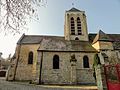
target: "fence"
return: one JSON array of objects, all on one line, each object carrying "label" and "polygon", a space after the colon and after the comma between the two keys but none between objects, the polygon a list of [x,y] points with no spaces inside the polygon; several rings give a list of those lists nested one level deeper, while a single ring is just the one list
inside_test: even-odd
[{"label": "fence", "polygon": [[117,63],[116,65],[110,65],[104,66],[104,69],[106,78],[107,86],[108,90],[120,90],[120,67]]}]

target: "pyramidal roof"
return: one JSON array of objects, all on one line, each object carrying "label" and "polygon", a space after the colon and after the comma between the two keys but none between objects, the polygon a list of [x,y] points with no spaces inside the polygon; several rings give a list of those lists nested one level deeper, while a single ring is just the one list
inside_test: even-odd
[{"label": "pyramidal roof", "polygon": [[67,11],[74,12],[82,12],[80,10],[73,7],[74,8],[72,8],[69,10]]},{"label": "pyramidal roof", "polygon": [[112,41],[112,39],[106,34],[101,30],[100,29],[96,36],[94,40],[93,39],[93,44],[97,42],[98,41]]}]

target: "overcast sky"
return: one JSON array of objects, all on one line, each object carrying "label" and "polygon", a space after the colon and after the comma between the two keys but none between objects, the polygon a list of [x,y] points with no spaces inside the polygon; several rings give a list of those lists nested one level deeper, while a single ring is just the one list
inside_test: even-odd
[{"label": "overcast sky", "polygon": [[[82,11],[85,11],[87,18],[87,22],[88,32],[91,33],[97,33],[100,29],[104,31],[105,33],[109,33],[120,34],[120,0],[47,0],[47,2],[46,6],[40,7],[38,17],[39,17],[39,21],[33,20],[32,18],[31,23],[28,27],[29,27],[29,30],[25,32],[25,34],[29,34],[46,35],[57,35],[63,36],[64,34],[64,17],[65,11],[70,9],[73,7],[74,7]],[[17,34],[14,36],[10,35],[4,36],[4,34],[2,33],[0,33],[0,52],[4,53],[3,54],[3,57],[9,57],[7,56],[11,53],[13,55],[15,51],[16,44],[18,40],[22,34]],[[74,3],[74,6],[71,4]]]}]

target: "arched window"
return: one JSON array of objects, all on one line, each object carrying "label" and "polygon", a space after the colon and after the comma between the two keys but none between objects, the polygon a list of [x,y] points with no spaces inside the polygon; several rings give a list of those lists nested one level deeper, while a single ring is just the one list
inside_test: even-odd
[{"label": "arched window", "polygon": [[33,64],[33,52],[31,52],[33,51],[29,52],[28,59],[28,64]]},{"label": "arched window", "polygon": [[81,22],[79,16],[77,19],[77,25],[78,35],[82,35],[81,26]]},{"label": "arched window", "polygon": [[72,16],[71,21],[71,35],[75,35],[75,29],[74,18]]},{"label": "arched window", "polygon": [[77,38],[76,36],[75,40],[79,40],[78,36]]},{"label": "arched window", "polygon": [[59,69],[59,56],[58,55],[54,55],[53,60],[53,69]]},{"label": "arched window", "polygon": [[84,56],[83,59],[83,67],[85,68],[89,68],[89,60],[88,56]]}]

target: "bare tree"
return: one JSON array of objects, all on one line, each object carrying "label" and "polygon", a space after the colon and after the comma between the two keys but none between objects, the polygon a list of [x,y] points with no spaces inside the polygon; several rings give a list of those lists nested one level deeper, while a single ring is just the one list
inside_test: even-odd
[{"label": "bare tree", "polygon": [[25,26],[26,26],[29,19],[31,17],[35,15],[36,17],[36,14],[37,8],[43,5],[48,1],[44,0],[0,0],[0,31],[5,31],[5,33],[20,33],[24,28],[25,30]]}]

